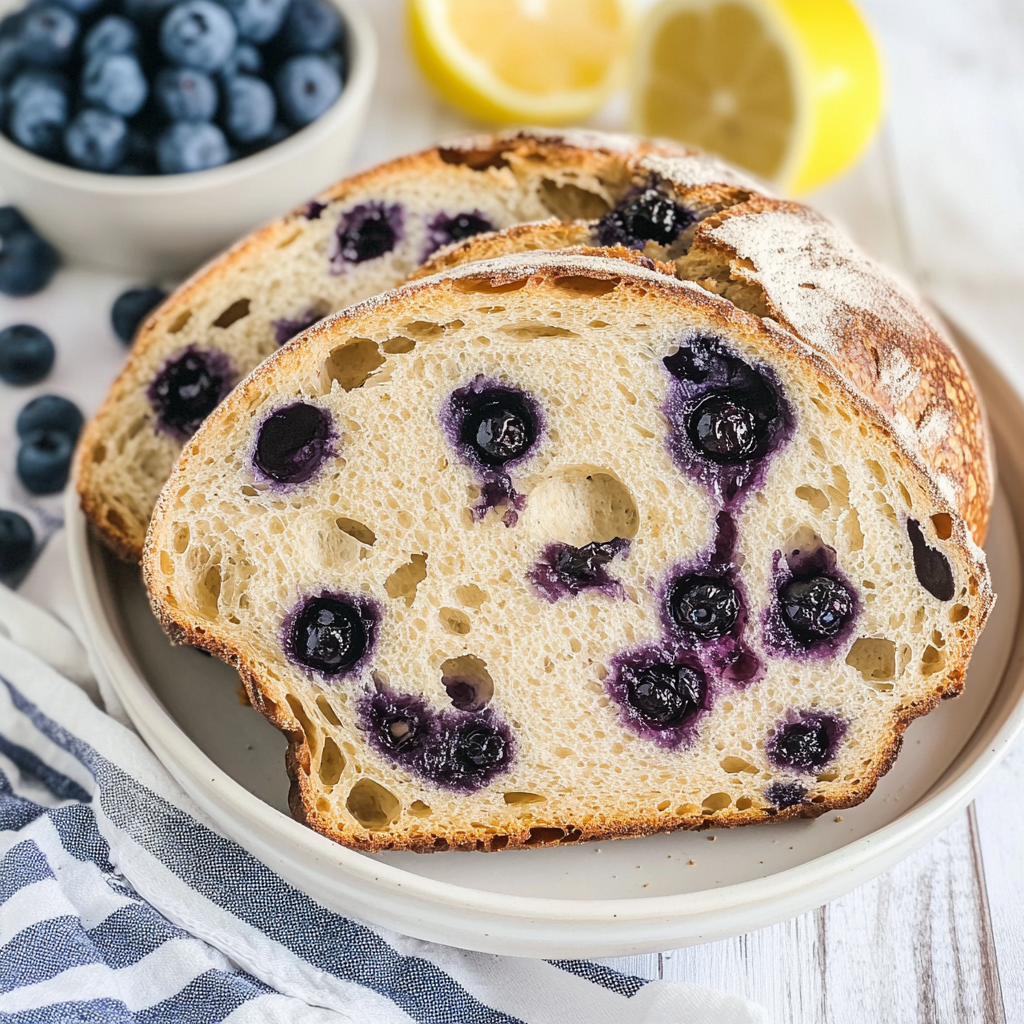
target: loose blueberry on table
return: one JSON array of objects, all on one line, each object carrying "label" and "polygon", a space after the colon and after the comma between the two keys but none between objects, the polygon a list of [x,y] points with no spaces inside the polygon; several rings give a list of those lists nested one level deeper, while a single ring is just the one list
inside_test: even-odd
[{"label": "loose blueberry on table", "polygon": [[16,324],[3,329],[0,333],[0,380],[13,385],[28,385],[38,382],[48,374],[54,363],[55,349],[52,341],[47,334],[38,328],[27,324]]},{"label": "loose blueberry on table", "polygon": [[347,72],[347,32],[337,9],[327,0],[122,0],[112,12],[112,0],[38,0],[0,22],[0,105],[3,130],[14,142],[36,154],[92,172],[138,175],[186,173],[216,167],[272,145],[320,117],[342,93]]},{"label": "loose blueberry on table", "polygon": [[32,227],[14,206],[0,207],[0,293],[13,296],[26,296],[38,292],[48,284],[60,263],[60,257],[54,248],[36,233]]},{"label": "loose blueberry on table", "polygon": [[16,512],[9,510],[0,510],[0,578],[13,576],[27,567],[32,559],[35,543],[34,532],[26,519]]},{"label": "loose blueberry on table", "polygon": [[76,440],[83,424],[83,417],[77,406],[71,401],[56,395],[43,395],[32,400],[19,412],[16,422],[16,429],[20,442],[16,463],[17,475],[23,486],[32,493],[42,495],[56,493],[62,490],[66,484]]},{"label": "loose blueberry on table", "polygon": [[116,336],[127,345],[131,343],[140,324],[150,312],[166,298],[166,293],[158,287],[150,286],[130,289],[120,294],[113,304],[111,311],[111,323]]}]

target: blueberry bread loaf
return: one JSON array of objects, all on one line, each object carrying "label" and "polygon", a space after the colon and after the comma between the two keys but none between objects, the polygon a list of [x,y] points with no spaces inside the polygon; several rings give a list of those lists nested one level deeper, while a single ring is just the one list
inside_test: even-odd
[{"label": "blueberry bread loaf", "polygon": [[692,222],[751,196],[754,185],[717,161],[666,144],[652,145],[632,138],[585,133],[570,136],[517,132],[474,138],[393,161],[341,183],[283,219],[256,232],[189,280],[142,325],[127,365],[81,441],[75,475],[83,509],[102,538],[127,559],[138,560],[153,503],[184,442],[235,383],[285,341],[326,314],[400,283],[439,248],[480,232],[553,216],[562,220],[601,217],[652,182],[661,182],[666,159],[675,153],[670,187]]},{"label": "blueberry bread loaf", "polygon": [[811,816],[864,801],[894,760],[909,722],[960,690],[969,656],[993,601],[986,564],[949,489],[846,368],[768,318],[758,318],[705,288],[624,260],[559,253],[532,253],[470,264],[365,301],[317,324],[271,357],[234,390],[187,444],[155,507],[142,565],[154,608],[172,638],[204,648],[238,666],[254,706],[288,735],[293,813],[321,833],[358,850],[496,850]]}]

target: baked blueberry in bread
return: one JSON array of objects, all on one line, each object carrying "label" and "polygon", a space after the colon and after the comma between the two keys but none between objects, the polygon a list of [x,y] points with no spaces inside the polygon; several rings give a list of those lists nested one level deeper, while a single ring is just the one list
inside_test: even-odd
[{"label": "baked blueberry in bread", "polygon": [[899,429],[836,344],[831,354],[701,286],[627,260],[595,254],[533,253],[466,265],[375,297],[320,322],[274,354],[233,390],[188,442],[155,507],[142,566],[154,609],[173,638],[205,648],[239,667],[253,705],[288,735],[293,813],[321,833],[358,850],[503,849],[812,816],[863,801],[893,762],[908,723],[960,689],[969,657],[992,603],[988,572],[957,499],[962,470],[936,470],[925,445]]},{"label": "baked blueberry in bread", "polygon": [[[564,221],[613,215],[623,222],[622,240],[631,244],[655,219],[657,237],[749,196],[755,186],[717,161],[672,147],[620,136],[517,132],[465,140],[400,159],[343,181],[283,219],[259,230],[195,275],[143,322],[124,370],[84,436],[75,473],[82,506],[98,533],[125,558],[138,560],[152,505],[184,442],[222,398],[248,372],[290,338],[331,312],[399,283],[439,249],[486,231],[554,216]],[[652,163],[674,154],[683,162],[673,166],[673,199],[639,215],[620,213],[662,176]]]}]

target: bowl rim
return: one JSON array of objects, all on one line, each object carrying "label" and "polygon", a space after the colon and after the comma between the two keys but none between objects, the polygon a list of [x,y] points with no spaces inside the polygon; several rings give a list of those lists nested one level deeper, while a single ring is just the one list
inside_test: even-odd
[{"label": "bowl rim", "polygon": [[[880,874],[937,834],[967,803],[1024,727],[1024,603],[1018,608],[1016,636],[989,708],[997,713],[982,719],[955,759],[919,800],[891,823],[839,849],[762,878],[701,891],[661,896],[579,900],[503,894],[419,875],[338,845],[262,802],[199,750],[160,702],[118,636],[102,594],[107,585],[96,570],[94,542],[71,487],[66,506],[73,583],[85,619],[90,648],[107,683],[123,703],[129,718],[172,776],[219,828],[272,868],[286,858],[292,866],[285,879],[323,902],[325,896],[310,892],[329,877],[332,908],[423,939],[496,954],[537,957],[629,955],[728,937],[811,910]],[[997,367],[960,332],[951,328],[985,394],[1000,414],[992,420],[1003,472],[1002,481],[1018,540],[1024,541],[1024,454],[1008,443],[1024,426],[1024,405]]]},{"label": "bowl rim", "polygon": [[[377,38],[369,18],[354,0],[329,0],[339,10],[349,34],[349,70],[340,97],[320,117],[283,140],[258,153],[207,170],[169,175],[156,174],[137,177],[81,170],[37,155],[21,147],[0,132],[0,169],[6,164],[27,177],[68,190],[74,190],[89,195],[113,195],[128,199],[177,197],[237,184],[300,156],[303,151],[327,141],[337,126],[350,118],[368,103],[376,77],[379,55]],[[0,12],[22,5],[0,1]]]}]

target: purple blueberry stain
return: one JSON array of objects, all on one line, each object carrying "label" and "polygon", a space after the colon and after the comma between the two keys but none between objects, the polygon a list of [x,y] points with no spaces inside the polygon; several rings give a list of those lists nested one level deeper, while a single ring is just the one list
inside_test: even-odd
[{"label": "purple blueberry stain", "polygon": [[377,691],[364,697],[358,707],[360,725],[370,744],[381,756],[434,786],[465,794],[478,791],[509,769],[515,759],[516,747],[510,728],[493,709],[437,711],[420,697],[400,694],[378,684]]},{"label": "purple blueberry stain", "polygon": [[322,203],[315,199],[307,202],[302,209],[301,214],[307,220],[318,220],[325,209],[326,210],[328,204]]},{"label": "purple blueberry stain", "polygon": [[954,580],[949,560],[940,551],[927,544],[918,521],[908,518],[906,526],[912,548],[915,573],[921,586],[937,599],[944,602],[952,599],[955,592]]},{"label": "purple blueberry stain", "polygon": [[509,472],[530,457],[537,448],[545,423],[540,407],[533,395],[510,385],[479,375],[469,383],[451,393],[440,409],[440,424],[446,440],[461,460],[474,470],[480,484],[480,497],[472,509],[475,519],[482,519],[490,509],[504,509],[503,521],[507,527],[514,526],[525,505],[525,497],[517,492]]},{"label": "purple blueberry stain", "polygon": [[275,342],[278,346],[282,346],[290,340],[323,318],[325,314],[320,307],[313,307],[297,315],[293,318],[282,318],[272,322]]},{"label": "purple blueberry stain", "polygon": [[205,419],[227,395],[233,386],[234,373],[231,361],[225,353],[215,349],[202,350],[189,346],[166,361],[147,390],[147,396],[156,415],[156,429],[182,442],[193,435]]},{"label": "purple blueberry stain", "polygon": [[802,803],[807,791],[805,787],[798,783],[791,783],[775,782],[764,789],[765,800],[774,807],[781,810]]},{"label": "purple blueberry stain", "polygon": [[378,258],[392,251],[404,237],[404,208],[400,203],[389,204],[379,201],[371,201],[354,207],[342,214],[336,229],[334,243],[329,259],[331,274],[342,275],[350,266]]},{"label": "purple blueberry stain", "polygon": [[680,338],[678,351],[662,360],[671,381],[664,408],[670,427],[667,443],[670,454],[681,471],[710,490],[716,499],[727,509],[738,507],[748,492],[758,489],[765,481],[770,460],[791,438],[795,428],[795,416],[773,371],[765,365],[754,365],[728,352],[724,344],[714,336],[698,333]]},{"label": "purple blueberry stain", "polygon": [[325,461],[334,454],[337,437],[332,417],[328,411],[318,406],[303,402],[297,402],[273,411],[259,426],[252,455],[252,464],[256,475],[265,480],[276,484],[295,485],[308,482],[316,475]]},{"label": "purple blueberry stain", "polygon": [[803,774],[817,774],[834,759],[847,728],[846,722],[833,714],[810,711],[791,711],[784,722],[779,725],[766,744],[766,752],[768,759],[774,766]]},{"label": "purple blueberry stain", "polygon": [[495,230],[495,226],[480,210],[475,210],[449,215],[443,212],[436,215],[427,225],[427,243],[423,261],[438,249],[449,244],[462,241],[479,234]]},{"label": "purple blueberry stain", "polygon": [[809,547],[792,549],[784,555],[781,551],[774,552],[772,562],[772,599],[764,617],[763,634],[766,646],[779,653],[793,657],[831,658],[841,650],[852,633],[860,607],[860,602],[852,585],[839,568],[834,550],[817,538]]},{"label": "purple blueberry stain", "polygon": [[605,681],[606,693],[618,705],[620,723],[638,735],[664,748],[690,747],[696,738],[699,721],[711,708],[713,697],[707,676],[695,652],[669,644],[650,644],[621,653],[611,660],[611,670]]},{"label": "purple blueberry stain", "polygon": [[603,216],[597,226],[597,237],[602,246],[620,245],[630,248],[642,250],[649,240],[662,245],[669,245],[676,240],[680,233],[698,219],[694,214],[662,192],[652,184],[640,191],[629,196],[618,206]]},{"label": "purple blueberry stain", "polygon": [[378,605],[367,596],[324,591],[301,600],[286,617],[282,625],[281,644],[287,658],[301,668],[331,681],[339,680],[359,674],[367,664],[375,646],[381,615]]},{"label": "purple blueberry stain", "polygon": [[551,604],[563,598],[573,597],[586,590],[597,590],[614,599],[625,596],[621,583],[610,575],[607,567],[614,559],[628,557],[630,546],[629,540],[617,537],[605,542],[592,542],[579,548],[563,543],[555,543],[545,546],[537,562],[528,570],[527,577],[539,593]]}]

